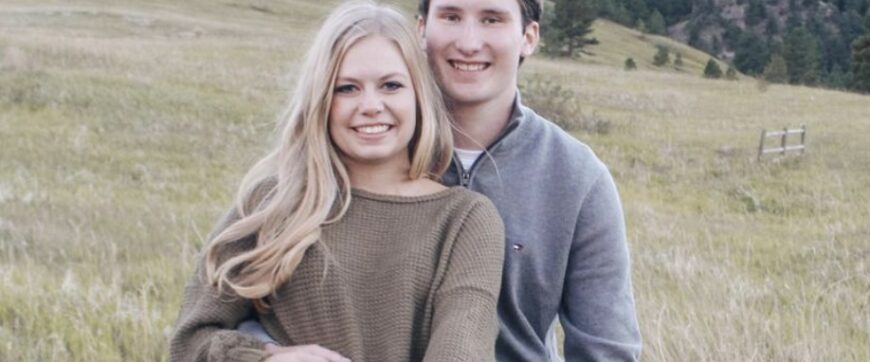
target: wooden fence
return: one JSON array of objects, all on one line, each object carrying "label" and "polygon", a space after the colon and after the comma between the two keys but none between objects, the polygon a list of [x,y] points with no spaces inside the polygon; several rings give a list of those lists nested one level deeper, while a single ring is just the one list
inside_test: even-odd
[{"label": "wooden fence", "polygon": [[[786,128],[772,131],[762,130],[758,153],[758,160],[761,160],[762,156],[766,154],[776,153],[783,155],[793,151],[799,151],[802,155],[806,149],[806,126],[804,125],[799,128],[793,129]],[[765,148],[766,138],[781,137],[778,147],[769,148]],[[788,136],[791,134],[800,134],[800,144],[789,145],[788,140]]]}]

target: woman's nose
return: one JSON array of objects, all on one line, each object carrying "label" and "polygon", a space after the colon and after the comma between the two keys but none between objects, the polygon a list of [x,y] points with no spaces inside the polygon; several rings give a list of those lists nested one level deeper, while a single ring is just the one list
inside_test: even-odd
[{"label": "woman's nose", "polygon": [[376,116],[384,111],[384,102],[381,95],[376,92],[365,92],[362,99],[361,110],[364,115],[371,117]]}]

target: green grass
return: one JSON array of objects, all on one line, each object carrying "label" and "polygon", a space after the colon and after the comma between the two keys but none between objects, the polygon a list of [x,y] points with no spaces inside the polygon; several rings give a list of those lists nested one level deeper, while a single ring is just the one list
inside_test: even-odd
[{"label": "green grass", "polygon": [[[274,119],[293,83],[295,67],[321,17],[338,2],[284,1],[132,1],[31,2],[8,0],[0,4],[0,360],[160,360],[166,358],[167,340],[178,311],[183,284],[192,271],[195,256],[215,220],[228,205],[243,172],[268,147]],[[755,80],[711,81],[700,77],[707,55],[655,36],[641,36],[611,23],[598,22],[595,35],[602,43],[576,62],[534,57],[523,68],[523,80],[544,79],[535,93],[557,84],[570,91],[577,118],[607,127],[580,127],[574,135],[591,145],[612,170],[623,197],[632,252],[634,285],[647,361],[734,360],[870,361],[870,222],[870,142],[870,97],[803,87],[760,85]],[[809,150],[805,155],[754,161],[760,130],[807,125]],[[656,68],[650,64],[658,42],[683,51],[684,69]],[[639,71],[624,72],[621,65],[628,55],[638,61]]]}]

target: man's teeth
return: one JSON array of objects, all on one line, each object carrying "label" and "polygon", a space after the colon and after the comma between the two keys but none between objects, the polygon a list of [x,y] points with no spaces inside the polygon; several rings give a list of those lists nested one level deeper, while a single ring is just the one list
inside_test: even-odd
[{"label": "man's teeth", "polygon": [[361,133],[368,134],[373,134],[385,132],[389,129],[389,125],[376,125],[372,126],[369,126],[357,127],[356,130]]},{"label": "man's teeth", "polygon": [[467,63],[451,62],[454,68],[463,71],[467,71],[474,72],[483,70],[488,66],[484,63],[477,63],[471,64]]}]

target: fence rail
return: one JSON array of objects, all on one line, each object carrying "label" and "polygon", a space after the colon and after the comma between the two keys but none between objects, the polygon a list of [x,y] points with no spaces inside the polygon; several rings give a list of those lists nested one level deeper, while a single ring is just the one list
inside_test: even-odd
[{"label": "fence rail", "polygon": [[[799,128],[793,129],[785,128],[778,130],[762,130],[759,146],[758,155],[758,160],[761,160],[762,156],[775,153],[783,155],[793,151],[799,151],[802,155],[806,149],[806,126],[803,125]],[[780,141],[778,147],[769,148],[765,148],[766,138],[780,137]],[[788,136],[792,134],[800,134],[800,144],[794,145],[788,145]]]}]

